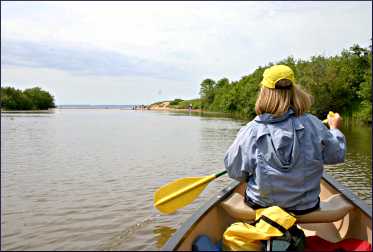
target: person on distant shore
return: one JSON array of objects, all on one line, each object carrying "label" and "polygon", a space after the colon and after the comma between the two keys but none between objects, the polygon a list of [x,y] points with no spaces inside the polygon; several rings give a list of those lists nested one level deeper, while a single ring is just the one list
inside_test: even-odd
[{"label": "person on distant shore", "polygon": [[188,107],[188,111],[191,112],[192,110],[192,104],[189,104]]},{"label": "person on distant shore", "polygon": [[298,215],[307,213],[319,208],[320,181],[322,177],[324,164],[334,164],[344,162],[346,150],[346,142],[345,137],[339,129],[342,119],[338,113],[328,119],[330,130],[316,117],[308,113],[312,103],[312,97],[295,84],[294,72],[286,65],[274,65],[264,71],[261,86],[255,107],[257,116],[239,131],[236,138],[227,151],[224,158],[224,163],[230,177],[240,181],[246,181],[247,185],[245,197],[245,203],[254,209],[263,208],[275,205],[279,206],[285,210]]}]

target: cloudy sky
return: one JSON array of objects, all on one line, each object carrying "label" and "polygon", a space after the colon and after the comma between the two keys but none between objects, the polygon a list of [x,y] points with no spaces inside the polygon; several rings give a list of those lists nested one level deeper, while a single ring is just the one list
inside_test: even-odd
[{"label": "cloudy sky", "polygon": [[1,86],[14,86],[20,89],[39,86],[53,94],[57,105],[68,104],[147,104],[158,101],[179,98],[186,99],[197,98],[201,81],[206,78],[238,80],[244,75],[251,73],[259,66],[278,61],[291,55],[298,59],[306,59],[314,55],[332,56],[337,54],[356,43],[364,47],[368,46],[372,37],[372,2],[366,2],[214,2],[97,2],[10,2],[1,2]]}]

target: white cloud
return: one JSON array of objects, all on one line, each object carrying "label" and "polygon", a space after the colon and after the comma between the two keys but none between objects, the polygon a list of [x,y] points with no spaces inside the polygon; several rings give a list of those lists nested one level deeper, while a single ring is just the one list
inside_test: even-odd
[{"label": "white cloud", "polygon": [[[149,62],[156,62],[182,70],[178,79],[185,78],[184,85],[194,85],[192,89],[186,86],[187,93],[179,95],[193,96],[192,91],[197,98],[200,81],[208,77],[216,79],[226,77],[237,81],[242,75],[252,72],[257,66],[277,61],[290,55],[296,58],[307,58],[315,54],[334,55],[356,43],[366,47],[371,39],[372,8],[370,2],[158,2],[26,2],[22,3],[2,2],[2,37],[6,46],[7,40],[23,40],[43,44],[59,44],[66,48],[84,47],[116,52],[120,54],[143,59]],[[151,80],[164,90],[169,89],[169,93],[176,93],[177,87],[170,84],[166,88],[161,80],[154,78]],[[150,92],[145,85],[141,90],[144,97]],[[152,101],[144,98],[144,103]],[[124,93],[129,91],[123,86]]]},{"label": "white cloud", "polygon": [[39,43],[17,40],[6,40],[2,45],[1,65],[6,66],[24,66],[34,68],[47,68],[67,71],[79,75],[104,76],[135,76],[144,75],[150,77],[161,79],[180,79],[185,73],[173,65],[167,65],[154,60],[148,60],[139,58],[114,51],[91,47],[68,47],[54,43]]}]

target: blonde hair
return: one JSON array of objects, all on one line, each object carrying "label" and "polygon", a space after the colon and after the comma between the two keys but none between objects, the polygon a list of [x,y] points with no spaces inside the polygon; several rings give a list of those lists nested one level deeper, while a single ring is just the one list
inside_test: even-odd
[{"label": "blonde hair", "polygon": [[312,105],[313,99],[311,95],[304,91],[297,85],[292,85],[291,80],[283,79],[276,82],[276,88],[269,88],[262,86],[259,93],[258,97],[256,101],[255,110],[257,115],[268,113],[272,114],[276,117],[282,116],[291,107],[295,112],[298,117],[308,111]]}]

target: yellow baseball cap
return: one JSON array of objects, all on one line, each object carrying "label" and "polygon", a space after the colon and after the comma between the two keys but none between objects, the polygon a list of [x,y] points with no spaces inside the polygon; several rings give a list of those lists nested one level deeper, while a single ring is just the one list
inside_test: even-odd
[{"label": "yellow baseball cap", "polygon": [[264,71],[263,75],[263,79],[260,84],[268,88],[274,89],[275,87],[276,82],[282,79],[287,79],[291,81],[294,86],[295,82],[294,73],[291,68],[285,65],[275,65],[273,66],[268,68]]}]

